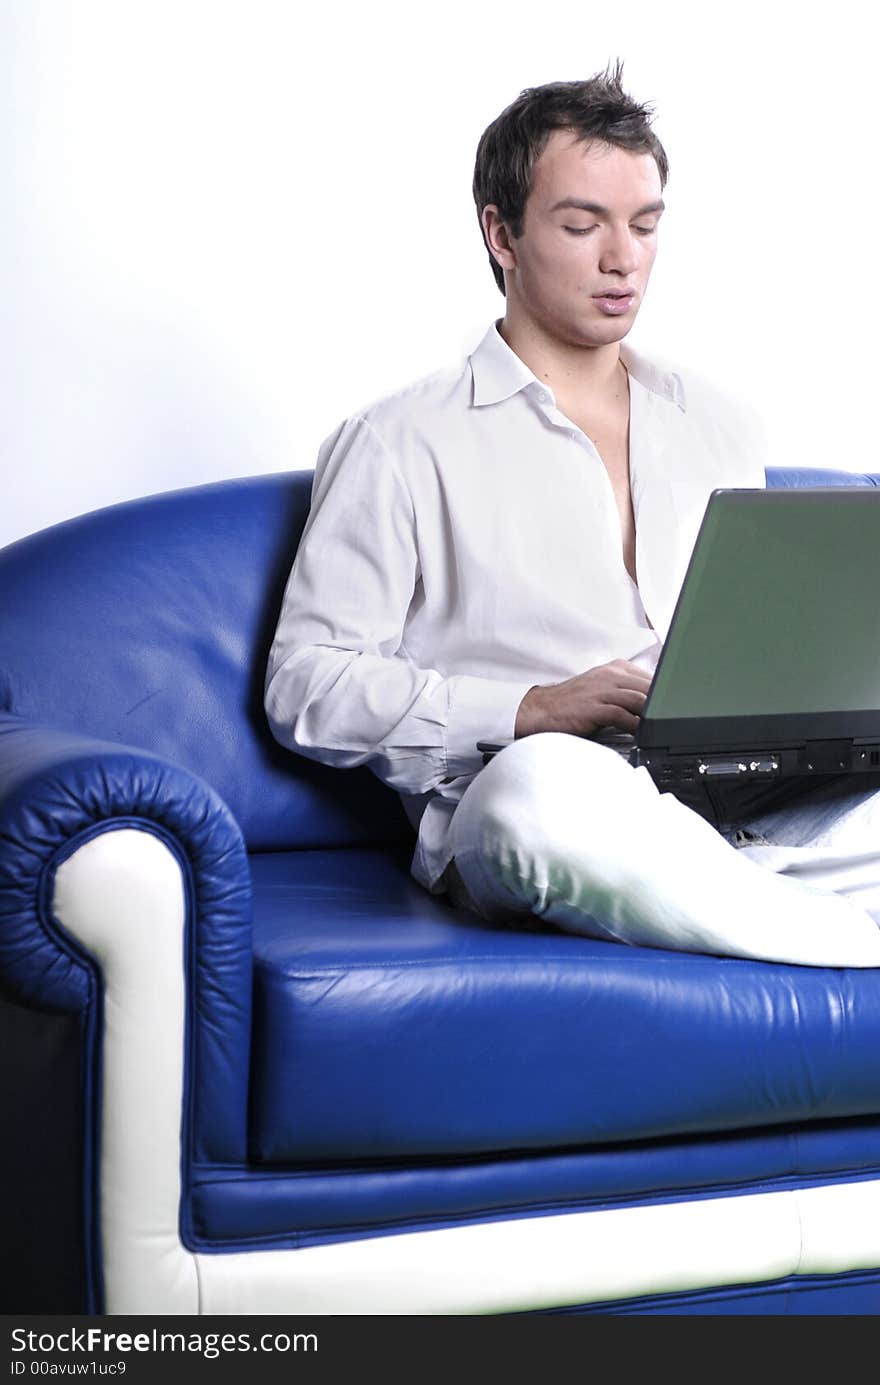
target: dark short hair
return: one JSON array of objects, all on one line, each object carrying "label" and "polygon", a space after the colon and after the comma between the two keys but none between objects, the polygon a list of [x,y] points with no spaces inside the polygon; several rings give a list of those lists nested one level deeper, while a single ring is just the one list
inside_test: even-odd
[{"label": "dark short hair", "polygon": [[[668,179],[668,161],[663,147],[651,129],[652,106],[634,102],[622,89],[622,62],[618,60],[588,80],[550,83],[527,89],[496,118],[482,134],[477,149],[473,181],[473,194],[482,230],[482,211],[487,204],[494,204],[514,239],[521,236],[534,165],[554,130],[569,129],[585,142],[595,140],[634,152],[644,152],[654,155],[663,187]],[[503,271],[486,244],[493,272],[500,291],[505,292]]]}]

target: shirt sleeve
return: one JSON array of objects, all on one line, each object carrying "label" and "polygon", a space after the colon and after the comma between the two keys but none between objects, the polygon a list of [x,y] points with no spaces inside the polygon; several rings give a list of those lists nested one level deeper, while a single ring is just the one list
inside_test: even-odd
[{"label": "shirt sleeve", "polygon": [[265,708],[273,734],[280,743],[307,756],[342,768],[366,763],[385,783],[403,793],[424,793],[456,777],[476,771],[483,762],[475,741],[512,739],[518,706],[530,685],[466,675],[445,676],[435,669],[416,667],[402,651],[406,617],[420,580],[417,529],[412,499],[395,460],[366,418],[349,419],[321,448],[316,465],[311,509],[286,587],[266,673]]}]

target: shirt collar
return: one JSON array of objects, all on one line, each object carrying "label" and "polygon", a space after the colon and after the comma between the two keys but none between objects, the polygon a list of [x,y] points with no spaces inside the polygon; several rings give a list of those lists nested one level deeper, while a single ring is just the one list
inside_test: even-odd
[{"label": "shirt collar", "polygon": [[[497,403],[530,386],[536,386],[543,391],[547,388],[503,339],[498,329],[498,322],[493,322],[478,345],[469,357],[473,381],[473,403],[477,407]],[[668,402],[676,403],[683,412],[686,408],[683,384],[677,373],[664,370],[622,342],[619,354],[629,374],[648,390]]]}]

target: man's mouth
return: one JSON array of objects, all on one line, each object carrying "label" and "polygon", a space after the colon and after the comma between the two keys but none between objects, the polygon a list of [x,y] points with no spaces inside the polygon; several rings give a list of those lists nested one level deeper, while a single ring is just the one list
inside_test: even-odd
[{"label": "man's mouth", "polygon": [[604,293],[593,295],[593,300],[601,310],[611,315],[617,315],[626,311],[634,300],[635,294],[634,290],[627,291],[608,291]]}]

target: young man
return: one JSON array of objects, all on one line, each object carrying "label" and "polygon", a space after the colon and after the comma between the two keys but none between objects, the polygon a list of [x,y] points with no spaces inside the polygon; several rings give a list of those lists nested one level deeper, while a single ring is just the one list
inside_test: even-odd
[{"label": "young man", "polygon": [[[748,413],[692,375],[666,371],[623,344],[641,305],[656,253],[668,164],[645,110],[623,92],[619,67],[584,82],[556,83],[526,91],[482,134],[477,153],[473,190],[488,254],[506,309],[459,371],[438,373],[375,403],[341,425],[319,450],[310,515],[289,580],[267,673],[266,709],[274,735],[291,749],[340,767],[366,763],[400,794],[419,835],[412,872],[424,886],[490,918],[544,917],[561,927],[623,941],[830,965],[880,965],[880,932],[867,907],[880,908],[878,857],[832,879],[822,833],[846,818],[851,836],[831,851],[862,849],[873,796],[836,784],[813,786],[682,804],[592,737],[603,727],[635,730],[709,494],[716,486],[763,486],[765,456]],[[512,741],[484,768],[477,741]]]}]

